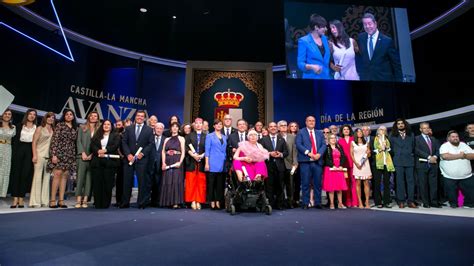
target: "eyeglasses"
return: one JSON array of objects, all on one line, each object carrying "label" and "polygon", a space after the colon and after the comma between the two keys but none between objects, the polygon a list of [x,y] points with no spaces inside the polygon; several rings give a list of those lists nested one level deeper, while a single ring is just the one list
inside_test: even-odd
[{"label": "eyeglasses", "polygon": [[325,134],[329,134],[331,132],[326,131],[322,132]]}]

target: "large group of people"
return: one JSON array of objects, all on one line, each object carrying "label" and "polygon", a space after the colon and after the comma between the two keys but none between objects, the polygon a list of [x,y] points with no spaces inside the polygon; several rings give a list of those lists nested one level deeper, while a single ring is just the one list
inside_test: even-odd
[{"label": "large group of people", "polygon": [[358,35],[357,41],[350,37],[346,31],[342,22],[338,20],[333,20],[328,23],[325,18],[317,14],[311,14],[309,21],[309,26],[310,32],[306,35],[298,39],[298,46],[297,65],[302,74],[302,78],[308,79],[364,80],[379,81],[403,81],[400,57],[399,53],[392,39],[379,31],[376,19],[374,15],[370,13],[365,13],[361,20],[364,31]]},{"label": "large group of people", "polygon": [[[57,122],[53,112],[46,113],[37,126],[37,111],[31,109],[26,112],[22,121],[17,125],[12,124],[12,110],[7,110],[1,115],[0,140],[0,197],[7,197],[8,190],[13,199],[11,208],[24,208],[25,193],[30,193],[28,207],[68,208],[65,201],[66,185],[71,176],[75,176],[75,208],[107,208],[111,206],[114,186],[116,207],[129,208],[135,176],[138,188],[137,207],[143,209],[149,207],[166,207],[176,209],[187,207],[197,210],[204,208],[219,209],[223,208],[226,184],[234,180],[238,182],[263,182],[266,196],[273,207],[279,209],[300,207],[304,209],[313,208],[343,209],[350,208],[392,208],[391,187],[395,189],[395,199],[399,208],[441,208],[446,199],[451,207],[474,207],[474,181],[472,163],[474,159],[474,124],[468,124],[463,143],[457,131],[449,131],[444,144],[433,137],[429,123],[424,122],[419,125],[420,134],[415,136],[407,120],[397,119],[389,133],[385,126],[379,126],[373,136],[369,126],[354,128],[349,124],[317,130],[315,116],[306,117],[304,129],[295,122],[282,121],[265,123],[259,121],[253,126],[243,119],[236,120],[237,128],[232,127],[233,121],[230,115],[214,120],[210,129],[207,121],[197,117],[192,123],[181,125],[178,116],[171,116],[167,128],[154,116],[146,117],[145,111],[137,111],[133,122],[104,120],[99,122],[99,113],[89,112],[85,124],[77,125],[74,111],[65,109]],[[327,195],[327,206],[323,206],[323,190]]]}]

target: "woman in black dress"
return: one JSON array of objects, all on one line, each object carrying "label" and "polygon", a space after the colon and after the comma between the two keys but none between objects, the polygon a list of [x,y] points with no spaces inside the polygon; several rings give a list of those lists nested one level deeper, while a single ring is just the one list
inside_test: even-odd
[{"label": "woman in black dress", "polygon": [[179,135],[179,124],[175,122],[171,124],[170,129],[171,136],[165,139],[163,146],[162,157],[163,162],[162,165],[163,175],[160,188],[160,198],[159,200],[160,206],[171,206],[175,209],[184,202],[184,176],[182,164],[185,157],[185,138]]}]

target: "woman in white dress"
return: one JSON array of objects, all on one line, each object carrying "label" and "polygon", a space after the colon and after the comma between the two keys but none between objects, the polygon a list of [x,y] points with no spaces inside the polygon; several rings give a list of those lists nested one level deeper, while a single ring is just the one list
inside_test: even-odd
[{"label": "woman in white dress", "polygon": [[358,80],[360,79],[356,69],[355,58],[355,54],[359,52],[359,48],[356,41],[350,37],[345,31],[343,24],[338,20],[334,20],[329,23],[330,27],[330,39],[329,43],[331,51],[332,57],[332,61],[330,64],[331,68],[334,72],[334,79],[339,80]]},{"label": "woman in white dress", "polygon": [[43,118],[40,126],[37,127],[33,137],[32,147],[33,155],[32,159],[34,166],[33,180],[30,195],[29,207],[43,207],[48,205],[50,191],[49,187],[50,183],[50,173],[47,169],[47,164],[49,157],[49,152],[51,140],[53,133],[55,118],[55,114],[52,112],[48,112]]},{"label": "woman in white dress", "polygon": [[351,155],[353,162],[353,174],[357,185],[356,190],[359,203],[359,208],[364,208],[361,197],[361,183],[363,182],[364,186],[365,200],[365,208],[370,208],[369,200],[370,194],[370,188],[369,181],[372,177],[372,175],[368,158],[371,154],[369,143],[366,143],[362,130],[359,128],[355,130],[354,136],[354,140],[351,144]]}]

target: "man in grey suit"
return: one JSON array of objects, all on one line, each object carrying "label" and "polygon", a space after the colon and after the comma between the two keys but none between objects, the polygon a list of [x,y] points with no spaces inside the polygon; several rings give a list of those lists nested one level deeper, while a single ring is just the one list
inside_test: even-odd
[{"label": "man in grey suit", "polygon": [[299,190],[300,188],[295,188],[294,184],[293,175],[296,170],[298,166],[297,153],[295,142],[295,135],[287,134],[288,130],[288,125],[286,120],[282,120],[278,122],[278,127],[281,137],[285,139],[288,151],[288,155],[284,159],[286,171],[285,172],[285,176],[284,183],[285,183],[287,199],[289,208],[294,208],[295,204],[293,197],[295,189]]}]

